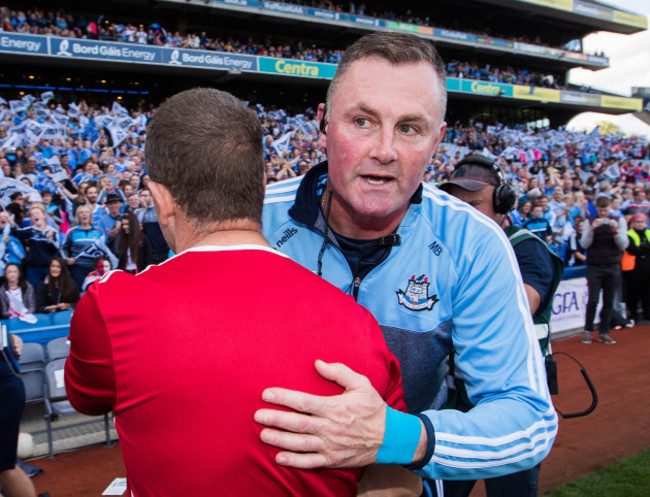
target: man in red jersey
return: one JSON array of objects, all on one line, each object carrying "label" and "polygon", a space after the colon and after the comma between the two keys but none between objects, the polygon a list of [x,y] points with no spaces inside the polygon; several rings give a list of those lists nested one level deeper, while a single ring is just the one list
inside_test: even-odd
[{"label": "man in red jersey", "polygon": [[69,399],[75,408],[90,415],[114,411],[127,473],[130,496],[143,496],[355,495],[362,469],[298,470],[275,464],[276,450],[258,439],[262,427],[253,421],[253,413],[262,407],[261,392],[271,383],[326,396],[343,392],[340,386],[322,379],[314,369],[315,360],[346,364],[363,373],[391,406],[405,409],[397,361],[388,350],[375,319],[349,296],[269,247],[260,230],[264,190],[264,165],[262,151],[262,130],[256,115],[230,94],[211,89],[193,89],[174,96],[162,105],[148,128],[146,159],[157,216],[165,238],[176,256],[137,275],[114,270],[92,285],[76,308],[70,330],[71,352],[64,371]]}]

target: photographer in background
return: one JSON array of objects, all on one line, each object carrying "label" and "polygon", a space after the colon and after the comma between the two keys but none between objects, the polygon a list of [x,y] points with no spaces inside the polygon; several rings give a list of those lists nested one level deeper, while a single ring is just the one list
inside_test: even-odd
[{"label": "photographer in background", "polygon": [[581,342],[585,344],[591,344],[592,340],[591,334],[594,330],[594,321],[600,293],[603,293],[603,305],[600,315],[599,333],[598,341],[607,344],[616,344],[615,340],[609,335],[609,328],[616,289],[620,286],[622,253],[628,247],[627,225],[623,216],[617,218],[610,215],[611,200],[605,196],[601,196],[596,199],[595,204],[597,215],[586,220],[583,226],[583,234],[580,242],[583,248],[587,249],[586,264],[586,274],[589,296],[586,311],[585,331]]}]

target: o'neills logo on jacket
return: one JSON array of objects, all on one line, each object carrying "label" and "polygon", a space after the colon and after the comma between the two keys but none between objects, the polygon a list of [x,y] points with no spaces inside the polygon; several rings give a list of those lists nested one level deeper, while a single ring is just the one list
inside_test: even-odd
[{"label": "o'neills logo on jacket", "polygon": [[283,232],[283,236],[277,241],[276,242],[274,248],[278,249],[284,245],[291,237],[298,233],[298,230],[295,228],[288,228]]}]

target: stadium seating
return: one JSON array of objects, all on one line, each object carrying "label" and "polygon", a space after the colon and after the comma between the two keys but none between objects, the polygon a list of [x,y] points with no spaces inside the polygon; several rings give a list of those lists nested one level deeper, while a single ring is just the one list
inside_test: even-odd
[{"label": "stadium seating", "polygon": [[[45,406],[46,410],[45,416],[48,441],[48,458],[54,459],[53,436],[52,422],[56,417],[71,415],[77,413],[68,400],[64,381],[64,369],[66,358],[59,358],[48,362],[45,368],[46,386]],[[104,414],[105,446],[108,447],[112,446],[111,440],[108,414]]]},{"label": "stadium seating", "polygon": [[43,347],[38,343],[24,343],[19,362],[20,368],[22,373],[44,369],[46,360]]},{"label": "stadium seating", "polygon": [[[69,353],[69,344],[64,336],[48,342],[45,348],[39,343],[25,343],[22,352],[19,363],[21,371],[20,376],[25,388],[26,404],[32,404],[43,403],[48,445],[48,458],[54,458],[53,430],[52,422],[59,417],[78,413],[69,403],[65,389],[63,372],[66,359]],[[104,417],[105,445],[111,447],[111,439],[109,421],[109,417],[107,413]]]},{"label": "stadium seating", "polygon": [[32,370],[21,373],[21,379],[23,382],[25,388],[26,404],[40,403],[45,401],[46,391],[44,372],[41,368],[40,370]]},{"label": "stadium seating", "polygon": [[[103,15],[95,15],[89,12],[81,17],[66,14],[60,9],[56,16],[46,14],[44,10],[36,9],[29,11],[29,18],[20,10],[11,11],[5,7],[0,7],[0,21],[6,30],[36,34],[48,33],[60,36],[78,37],[83,36],[93,39],[162,45],[170,42],[177,43],[185,48],[195,48],[198,44],[202,49],[207,44],[215,41],[232,46],[244,46],[246,50],[251,50],[251,37],[247,38],[245,43],[230,37],[226,40],[208,38],[203,32],[200,36],[192,31],[177,37],[176,26],[162,26],[158,23],[153,23],[147,27],[142,24],[142,19],[134,19],[130,22],[123,23],[110,21]],[[361,9],[362,15],[369,17],[419,26],[433,26],[429,16],[419,16],[410,9],[405,13],[390,11],[373,11],[372,7],[365,9]],[[472,34],[516,41],[547,47],[566,48],[559,45],[547,42],[538,37],[533,41],[527,36],[515,36],[472,29]],[[342,12],[339,6],[329,5],[321,3],[318,8]],[[437,17],[436,27],[444,29],[457,29],[456,27],[446,26]],[[252,47],[265,45],[260,42],[255,42]],[[304,4],[304,2],[285,2],[289,4]],[[351,14],[360,14],[354,8]],[[91,20],[96,17],[98,22]]]},{"label": "stadium seating", "polygon": [[33,314],[37,318],[37,322],[32,324],[22,321],[17,318],[12,318],[0,321],[6,325],[8,332],[20,336],[24,343],[37,343],[44,345],[52,339],[60,337],[66,337],[69,333],[70,322],[73,310],[47,314]]},{"label": "stadium seating", "polygon": [[69,355],[70,347],[70,343],[65,336],[49,341],[46,346],[46,349],[48,361],[53,361],[57,359],[65,359]]},{"label": "stadium seating", "polygon": [[32,404],[45,402],[46,393],[45,376],[45,368],[46,360],[43,347],[38,343],[25,343],[21,355],[19,363],[21,372],[20,376],[25,388],[26,404]]},{"label": "stadium seating", "polygon": [[64,367],[66,359],[64,358],[48,362],[45,369],[47,390],[45,401],[46,412],[45,417],[47,429],[48,443],[48,453],[50,459],[54,459],[52,425],[52,420],[57,417],[76,413],[75,409],[69,403],[65,389],[64,378]]},{"label": "stadium seating", "polygon": [[39,331],[51,327],[52,322],[49,314],[34,314],[37,320],[36,323],[29,323],[16,317],[11,318],[2,321],[6,324],[8,333],[14,333],[18,334],[22,331],[28,330],[33,331]]},{"label": "stadium seating", "polygon": [[73,312],[73,310],[67,310],[63,311],[59,311],[54,313],[49,314],[51,321],[52,326],[56,327],[61,326],[69,328],[70,322]]},{"label": "stadium seating", "polygon": [[[157,23],[147,27],[137,20],[125,23],[110,22],[100,15],[102,22],[86,22],[85,17],[93,19],[92,13],[84,17],[85,24],[79,25],[78,20],[72,18],[66,23],[72,25],[67,28],[61,27],[43,11],[31,12],[37,20],[22,24],[17,19],[17,13],[4,13],[5,23],[18,32],[28,31],[34,35],[34,26],[48,26],[48,30],[44,30],[41,34],[76,37],[85,31],[84,36],[90,39],[174,47],[188,49],[204,50],[293,59],[316,62],[338,63],[345,47],[336,48],[315,47],[308,43],[303,43],[299,40],[276,40],[272,43],[267,39],[255,39],[246,34],[236,35],[216,33],[211,36],[192,32],[179,35],[176,27],[168,25],[166,29]],[[491,64],[480,68],[472,61],[453,61],[448,63],[449,76],[467,79],[527,85],[537,87],[564,89],[564,71],[559,71],[553,74],[549,65],[548,74],[542,74],[524,67],[514,68]],[[407,23],[428,24],[411,15],[401,16],[390,13],[378,13],[377,18],[402,19]],[[580,91],[594,92],[591,88],[584,87]],[[519,40],[529,42],[525,37]],[[69,29],[76,24],[77,29]],[[459,67],[466,69],[459,71]]]}]

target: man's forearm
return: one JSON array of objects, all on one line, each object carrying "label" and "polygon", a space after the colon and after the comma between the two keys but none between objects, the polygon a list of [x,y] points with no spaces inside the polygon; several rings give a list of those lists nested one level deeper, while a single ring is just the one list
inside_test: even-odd
[{"label": "man's forearm", "polygon": [[593,239],[593,234],[590,228],[589,221],[585,221],[583,228],[582,236],[580,240],[580,244],[583,248],[587,249],[591,246]]},{"label": "man's forearm", "polygon": [[618,247],[622,250],[626,249],[629,243],[629,239],[627,233],[627,226],[623,218],[621,218],[618,223],[618,227],[617,232],[615,236],[615,242]]}]

